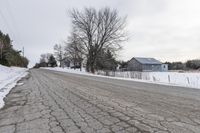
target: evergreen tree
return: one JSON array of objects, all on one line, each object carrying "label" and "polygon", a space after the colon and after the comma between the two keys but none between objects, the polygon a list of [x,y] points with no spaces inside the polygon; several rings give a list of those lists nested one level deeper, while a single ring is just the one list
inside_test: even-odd
[{"label": "evergreen tree", "polygon": [[26,67],[28,66],[28,62],[29,62],[27,58],[20,55],[20,51],[15,50],[12,45],[12,41],[9,36],[8,34],[3,34],[0,30],[0,64],[8,66],[13,66]]},{"label": "evergreen tree", "polygon": [[57,65],[57,63],[55,58],[52,54],[49,58],[48,62],[48,66],[52,67],[56,67]]},{"label": "evergreen tree", "polygon": [[117,60],[116,62],[115,58],[110,50],[106,50],[108,51],[102,51],[100,55],[98,57],[96,64],[96,69],[99,70],[114,70],[112,71],[116,70],[117,64]]}]

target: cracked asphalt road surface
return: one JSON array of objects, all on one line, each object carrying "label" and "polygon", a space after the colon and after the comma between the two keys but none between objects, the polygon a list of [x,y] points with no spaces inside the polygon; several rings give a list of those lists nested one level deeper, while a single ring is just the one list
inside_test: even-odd
[{"label": "cracked asphalt road surface", "polygon": [[5,99],[6,104],[5,107],[0,110],[0,133],[118,133],[146,133],[150,132],[155,133],[200,133],[200,90],[177,87],[171,87],[167,86],[136,82],[89,76],[65,73],[39,69],[31,69],[28,77],[21,80],[23,84],[12,89]]}]

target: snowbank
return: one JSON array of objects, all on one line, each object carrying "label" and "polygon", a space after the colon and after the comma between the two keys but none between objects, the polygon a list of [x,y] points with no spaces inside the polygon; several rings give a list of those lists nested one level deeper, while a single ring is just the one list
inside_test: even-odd
[{"label": "snowbank", "polygon": [[74,73],[78,74],[82,74],[86,75],[84,74],[90,75],[94,75],[94,74],[86,72],[85,68],[83,68],[80,72],[80,69],[74,69],[68,68],[54,67],[55,68],[49,67],[41,67],[41,69],[45,69],[57,71],[64,72]]},{"label": "snowbank", "polygon": [[0,65],[0,107],[1,109],[4,105],[4,101],[3,100],[5,96],[9,93],[12,88],[16,86],[17,83],[20,79],[28,74],[27,70],[29,69],[14,67],[8,67]]},{"label": "snowbank", "polygon": [[[88,75],[93,76],[98,76],[102,77],[119,79],[132,81],[143,82],[153,83],[166,85],[177,86],[185,87],[196,88],[200,89],[200,73],[188,73],[170,72],[107,72],[99,71],[96,73],[97,75],[92,74],[85,71],[85,69],[82,70],[84,71],[80,71],[80,69],[75,69],[77,70],[66,68],[61,68],[57,67],[55,68],[41,68],[44,69],[53,70],[57,71],[73,73]],[[108,76],[105,76],[106,75]]]}]

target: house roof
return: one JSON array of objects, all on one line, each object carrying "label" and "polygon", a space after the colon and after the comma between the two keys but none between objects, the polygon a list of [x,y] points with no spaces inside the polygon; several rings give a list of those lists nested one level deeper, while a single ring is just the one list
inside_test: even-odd
[{"label": "house roof", "polygon": [[159,61],[153,58],[144,58],[138,57],[134,57],[134,59],[135,59],[142,64],[148,64],[152,65],[150,64],[155,65],[159,65],[163,64]]}]

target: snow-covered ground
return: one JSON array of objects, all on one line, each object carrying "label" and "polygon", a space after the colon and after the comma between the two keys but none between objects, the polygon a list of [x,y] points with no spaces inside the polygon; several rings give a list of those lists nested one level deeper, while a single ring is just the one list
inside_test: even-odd
[{"label": "snow-covered ground", "polygon": [[20,79],[28,74],[27,70],[29,69],[14,67],[8,67],[0,65],[0,107],[1,109],[4,105],[4,100],[3,100],[5,96],[9,93],[11,89],[17,85],[17,83]]},{"label": "snow-covered ground", "polygon": [[86,75],[84,74],[89,75],[93,75],[94,77],[94,74],[86,72],[87,71],[83,68],[80,72],[80,69],[72,69],[68,68],[54,67],[55,68],[49,67],[41,67],[41,69],[45,69],[57,71],[64,72],[75,73],[79,74],[83,74]]},{"label": "snow-covered ground", "polygon": [[153,82],[154,83],[158,83],[172,85],[176,85],[185,87],[198,88],[200,89],[200,72],[182,72],[183,73],[177,72],[116,72],[115,75],[117,77],[131,78],[136,79],[147,81]]},{"label": "snow-covered ground", "polygon": [[93,76],[98,76],[102,77],[119,79],[133,81],[144,82],[160,84],[166,85],[177,86],[188,87],[192,88],[196,88],[200,89],[200,73],[188,73],[170,72],[120,72],[110,73],[108,74],[112,77],[104,76],[101,75],[105,75],[105,72],[98,72],[99,75],[96,75],[86,72],[84,68],[82,72],[78,69],[74,70],[74,69],[55,67],[57,68],[41,68],[43,69],[47,69],[57,71],[58,71],[81,74]]},{"label": "snow-covered ground", "polygon": [[199,88],[200,90],[200,73],[186,73],[170,72],[153,72],[145,75],[148,75],[150,81],[155,82],[160,82],[172,84],[176,85],[180,85],[186,87]]}]

